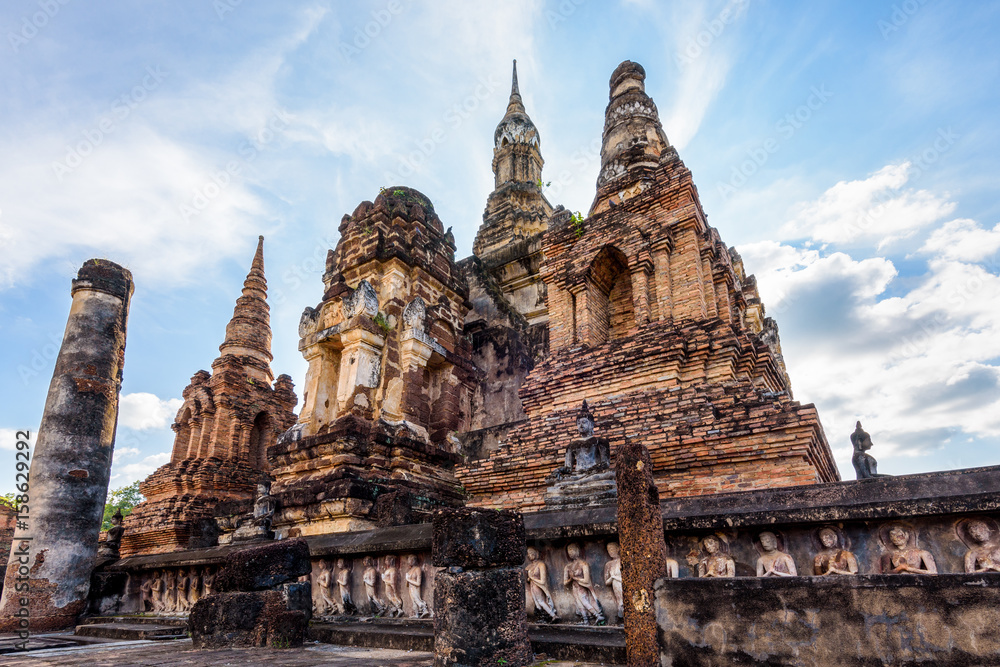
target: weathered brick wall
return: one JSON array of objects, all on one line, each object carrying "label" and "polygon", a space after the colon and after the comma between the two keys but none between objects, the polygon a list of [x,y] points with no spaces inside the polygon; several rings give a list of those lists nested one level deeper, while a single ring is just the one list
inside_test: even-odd
[{"label": "weathered brick wall", "polygon": [[[809,484],[837,480],[837,473],[824,436],[814,406],[767,396],[763,391],[746,386],[715,386],[684,389],[680,387],[635,392],[589,403],[596,420],[595,433],[610,440],[613,454],[625,438],[635,438],[649,448],[654,467],[654,476],[662,498]],[[490,458],[471,461],[456,470],[474,506],[528,510],[543,510],[546,481],[562,463],[566,445],[577,437],[575,423],[579,404],[553,411],[516,429]]]}]

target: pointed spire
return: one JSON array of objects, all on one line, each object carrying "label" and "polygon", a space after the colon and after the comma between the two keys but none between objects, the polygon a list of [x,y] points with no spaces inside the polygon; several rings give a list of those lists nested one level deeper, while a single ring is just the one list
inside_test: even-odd
[{"label": "pointed spire", "polygon": [[516,58],[513,62],[512,85],[510,97],[506,114],[508,115],[515,112],[526,113],[519,91],[516,66]]},{"label": "pointed spire", "polygon": [[248,274],[244,282],[242,294],[237,300],[233,316],[226,329],[226,339],[220,347],[220,356],[213,364],[213,369],[222,364],[227,357],[236,357],[249,376],[271,383],[273,379],[270,368],[272,357],[270,350],[271,334],[269,323],[269,307],[266,301],[267,285],[264,269],[263,252],[264,236],[259,236],[257,248]]}]

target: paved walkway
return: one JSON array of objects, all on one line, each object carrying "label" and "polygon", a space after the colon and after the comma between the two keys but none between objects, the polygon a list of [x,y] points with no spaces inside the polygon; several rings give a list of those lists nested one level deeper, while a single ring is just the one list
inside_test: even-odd
[{"label": "paved walkway", "polygon": [[[231,649],[193,650],[191,640],[114,642],[67,648],[33,651],[0,656],[0,665],[16,667],[168,667],[181,666],[204,667],[308,667],[317,666],[348,667],[431,667],[434,658],[431,653],[385,649],[373,649],[317,644],[308,644],[300,649]],[[548,667],[599,667],[596,663],[545,661],[538,664]]]}]

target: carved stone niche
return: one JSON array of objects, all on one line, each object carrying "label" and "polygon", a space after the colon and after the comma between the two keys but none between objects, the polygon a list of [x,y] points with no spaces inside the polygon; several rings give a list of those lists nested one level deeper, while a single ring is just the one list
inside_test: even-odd
[{"label": "carved stone niche", "polygon": [[343,311],[346,319],[350,319],[362,313],[374,318],[379,310],[379,303],[378,296],[375,290],[368,281],[363,279],[359,283],[356,289],[346,296],[342,297]]},{"label": "carved stone niche", "polygon": [[724,536],[717,534],[712,534],[701,539],[698,545],[698,550],[690,552],[687,559],[689,565],[699,578],[730,578],[736,576],[736,567],[734,559],[730,556],[728,539]]},{"label": "carved stone niche", "polygon": [[792,557],[786,552],[786,541],[783,534],[773,530],[766,530],[759,533],[753,543],[759,554],[756,564],[756,573],[758,577],[793,577],[798,575],[796,566]]},{"label": "carved stone niche", "polygon": [[858,560],[850,549],[850,545],[840,526],[830,525],[824,525],[814,531],[814,537],[818,546],[818,550],[813,560],[813,575],[818,576],[843,575],[853,575],[859,572]]},{"label": "carved stone niche", "polygon": [[966,573],[977,573],[1000,572],[1000,527],[994,519],[986,517],[970,517],[958,521],[955,525],[955,530],[958,537],[968,548],[964,558],[964,569]]},{"label": "carved stone niche", "polygon": [[883,574],[937,574],[937,567],[931,552],[919,548],[916,529],[908,523],[898,522],[890,522],[879,527],[879,538],[882,544],[884,552],[880,561],[880,569]]}]

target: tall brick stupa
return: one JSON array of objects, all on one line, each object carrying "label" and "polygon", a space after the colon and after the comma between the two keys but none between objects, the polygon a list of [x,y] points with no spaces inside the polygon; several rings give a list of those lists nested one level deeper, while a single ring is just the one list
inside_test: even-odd
[{"label": "tall brick stupa", "polygon": [[[596,196],[588,216],[581,222],[557,206],[538,238],[540,265],[532,278],[545,284],[548,350],[516,389],[525,418],[492,428],[498,448],[457,468],[472,505],[536,510],[544,508],[544,494],[562,463],[562,454],[574,436],[576,412],[586,399],[595,415],[597,435],[610,439],[612,451],[630,438],[649,447],[660,494],[667,497],[827,482],[840,478],[814,406],[795,403],[783,361],[775,321],[766,317],[753,276],[747,276],[735,248],[727,248],[703,211],[691,174],[667,138],[652,99],[646,93],[642,66],[626,60],[611,75]],[[483,321],[502,306],[482,298],[479,308]],[[505,304],[526,315],[524,306],[515,301]],[[502,283],[504,273],[493,270],[492,279]]]},{"label": "tall brick stupa", "polygon": [[274,379],[271,370],[271,334],[261,236],[248,274],[211,373],[200,369],[182,393],[184,401],[171,428],[176,432],[171,460],[139,485],[145,498],[126,519],[121,548],[122,556],[170,552],[214,543],[217,534],[212,512],[219,503],[229,501],[252,502],[258,481],[270,478],[266,450],[295,420],[294,407],[298,401],[288,374]]}]

